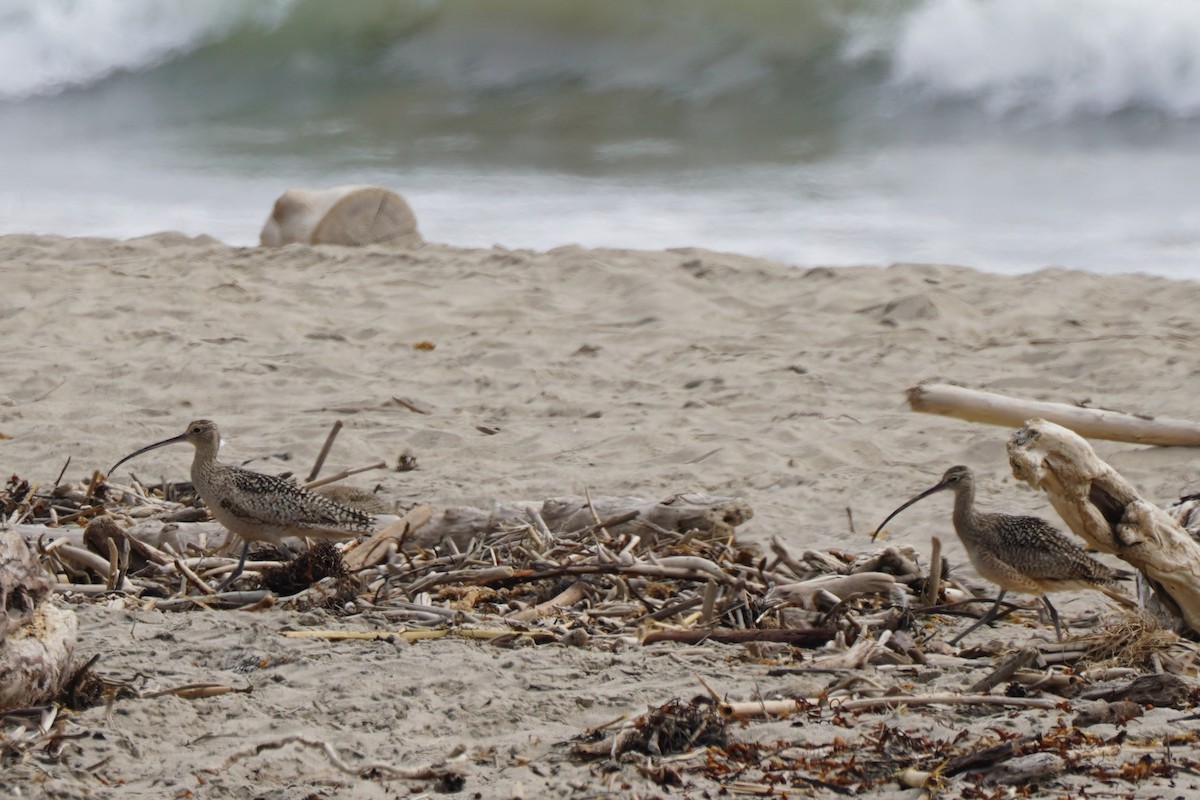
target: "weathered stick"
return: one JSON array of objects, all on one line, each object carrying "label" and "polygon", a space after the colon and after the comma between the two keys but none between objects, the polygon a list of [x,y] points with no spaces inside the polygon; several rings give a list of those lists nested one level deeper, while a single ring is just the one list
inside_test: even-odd
[{"label": "weathered stick", "polygon": [[304,484],[304,488],[309,489],[313,489],[343,480],[356,474],[376,469],[385,468],[388,464],[384,461],[380,461],[369,465],[345,470],[321,479],[310,481]]},{"label": "weathered stick", "polygon": [[342,420],[337,420],[333,425],[324,443],[310,472],[306,478],[306,482],[312,482],[317,478],[337,436],[343,426]]},{"label": "weathered stick", "polygon": [[1040,418],[1060,425],[1089,438],[1168,446],[1200,446],[1200,424],[1180,420],[1148,418],[1110,410],[1086,408],[1057,403],[1021,400],[993,393],[942,384],[921,384],[907,390],[908,403],[913,411],[950,416],[969,421],[1018,428],[1030,419]]},{"label": "weathered stick", "polygon": [[356,570],[382,563],[388,557],[388,544],[395,543],[397,550],[401,549],[406,539],[416,529],[429,522],[433,515],[432,509],[426,505],[418,505],[409,511],[400,519],[376,533],[346,553],[345,560],[348,568]]},{"label": "weathered stick", "polygon": [[420,629],[389,631],[309,630],[284,631],[281,635],[287,638],[323,639],[331,641],[354,640],[379,641],[391,641],[395,640],[412,641],[436,639],[454,637],[486,641],[509,637],[523,637],[552,640],[555,638],[553,634],[545,630],[529,631],[522,631],[503,629],[441,628],[437,629]]},{"label": "weathered stick", "polygon": [[827,575],[796,583],[784,584],[773,587],[769,593],[769,599],[798,604],[811,605],[814,595],[821,591],[828,591],[840,600],[857,594],[889,594],[895,584],[895,576],[880,572],[863,572],[851,575]]},{"label": "weathered stick", "polygon": [[556,596],[542,603],[509,615],[508,617],[517,621],[532,621],[543,615],[550,613],[557,607],[570,607],[581,601],[586,597],[587,587],[583,581],[578,581]]},{"label": "weathered stick", "polygon": [[1005,659],[993,672],[970,687],[969,692],[977,694],[982,693],[986,694],[999,684],[1012,678],[1017,672],[1033,663],[1038,657],[1038,651],[1032,647],[1025,647]]},{"label": "weathered stick", "polygon": [[1200,546],[1162,509],[1142,498],[1134,487],[1099,457],[1084,439],[1062,426],[1035,418],[1014,434],[1008,442],[1008,454],[1014,476],[1035,488],[1044,490],[1056,511],[1074,532],[1099,551],[1115,554],[1143,572],[1155,589],[1155,596],[1169,614],[1194,631],[1200,632]]},{"label": "weathered stick", "polygon": [[993,695],[965,695],[943,694],[939,695],[900,695],[833,701],[817,699],[750,701],[719,704],[718,709],[722,716],[733,719],[745,719],[778,716],[788,716],[819,707],[826,704],[837,710],[855,710],[902,705],[913,706],[936,705],[994,705],[1049,709],[1054,708],[1063,701],[1040,698],[1012,697]]},{"label": "weathered stick", "polygon": [[710,642],[733,643],[762,642],[780,642],[803,647],[813,647],[822,646],[835,637],[836,631],[832,628],[813,628],[809,629],[761,629],[665,630],[655,631],[647,634],[642,641],[643,645],[659,642],[677,642],[691,644]]}]

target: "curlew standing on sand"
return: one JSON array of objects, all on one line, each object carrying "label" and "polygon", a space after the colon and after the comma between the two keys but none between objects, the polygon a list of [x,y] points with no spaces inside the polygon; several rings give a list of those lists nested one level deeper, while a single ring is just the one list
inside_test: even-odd
[{"label": "curlew standing on sand", "polygon": [[285,537],[332,539],[346,539],[372,530],[375,519],[365,512],[342,505],[284,479],[220,463],[217,458],[221,440],[217,424],[208,420],[198,420],[190,423],[183,434],[144,447],[124,457],[109,470],[109,474],[126,461],[153,449],[177,443],[190,443],[196,448],[190,476],[197,492],[217,521],[242,539],[244,543],[237,567],[220,587],[226,588],[243,570],[251,541],[261,541],[279,545]]},{"label": "curlew standing on sand", "polygon": [[891,519],[914,503],[937,492],[948,490],[955,492],[954,526],[970,560],[980,575],[999,586],[1000,592],[991,610],[965,631],[949,642],[956,644],[979,627],[996,619],[1002,600],[1008,591],[1039,595],[1054,623],[1057,636],[1062,640],[1062,629],[1058,613],[1047,597],[1048,592],[1089,588],[1098,590],[1127,606],[1131,601],[1110,587],[1117,582],[1131,578],[1131,573],[1113,569],[1088,555],[1079,544],[1040,518],[996,513],[981,513],[974,509],[974,477],[970,467],[958,465],[947,470],[939,483],[906,502],[890,514],[871,536],[873,540]]}]

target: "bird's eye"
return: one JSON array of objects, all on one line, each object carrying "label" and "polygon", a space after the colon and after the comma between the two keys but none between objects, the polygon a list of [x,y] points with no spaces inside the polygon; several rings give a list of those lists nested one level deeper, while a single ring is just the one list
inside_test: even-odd
[{"label": "bird's eye", "polygon": [[194,434],[198,434],[202,432],[200,426],[194,426],[191,431]]}]

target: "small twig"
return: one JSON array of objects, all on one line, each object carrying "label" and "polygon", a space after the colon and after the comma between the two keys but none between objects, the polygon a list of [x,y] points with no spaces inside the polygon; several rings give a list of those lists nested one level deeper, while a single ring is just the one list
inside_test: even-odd
[{"label": "small twig", "polygon": [[1002,662],[993,672],[970,687],[969,692],[974,693],[987,693],[999,684],[1012,678],[1016,672],[1032,664],[1039,654],[1036,648],[1026,647],[1011,655]]},{"label": "small twig", "polygon": [[427,415],[431,413],[430,409],[408,398],[397,396],[393,396],[392,401],[404,408],[418,414]]},{"label": "small twig", "polygon": [[216,590],[192,571],[182,560],[177,558],[174,562],[177,570],[191,583],[202,591],[206,595],[211,596],[217,594]]},{"label": "small twig", "polygon": [[759,642],[779,642],[800,647],[819,647],[826,644],[836,636],[836,630],[832,628],[813,628],[809,629],[724,629],[702,630],[661,630],[648,633],[642,640],[643,645],[659,642],[674,642],[696,644],[707,642],[734,643]]},{"label": "small twig", "polygon": [[381,461],[365,466],[346,470],[324,478],[306,483],[303,488],[309,489],[313,489],[343,480],[348,477],[364,472],[376,469],[384,468],[388,465],[386,461]]},{"label": "small twig", "polygon": [[342,420],[337,420],[333,425],[325,441],[309,474],[306,479],[306,482],[310,483],[316,479],[335,440],[343,425]]},{"label": "small twig", "polygon": [[[103,478],[103,474],[98,470],[94,470],[84,497],[84,502],[89,503],[94,495],[96,488]],[[82,514],[84,509],[81,509],[80,513]]]},{"label": "small twig", "polygon": [[59,486],[71,462],[71,457],[69,456],[63,466],[62,469],[57,477],[52,490],[52,494]]},{"label": "small twig", "polygon": [[117,544],[116,539],[111,537],[105,540],[107,545],[109,560],[109,571],[106,580],[109,589],[115,589],[119,584],[119,578],[123,572],[120,565],[120,556]]},{"label": "small twig", "polygon": [[965,695],[942,694],[938,695],[898,695],[840,700],[799,699],[721,703],[718,708],[722,715],[728,718],[744,719],[768,716],[788,716],[813,709],[827,702],[831,708],[840,711],[860,710],[896,706],[953,705],[991,705],[1049,709],[1058,707],[1063,701],[1043,698],[1015,697],[992,695]]},{"label": "small twig", "polygon": [[141,699],[147,699],[165,696],[173,696],[185,699],[201,699],[219,696],[230,693],[239,693],[250,694],[253,690],[253,685],[248,685],[243,688],[237,688],[226,684],[210,683],[198,683],[160,690],[139,695]]}]

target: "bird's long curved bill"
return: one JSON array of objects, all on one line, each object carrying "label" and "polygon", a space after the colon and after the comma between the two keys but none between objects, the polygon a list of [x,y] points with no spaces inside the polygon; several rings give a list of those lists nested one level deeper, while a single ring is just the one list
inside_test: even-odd
[{"label": "bird's long curved bill", "polygon": [[871,540],[875,541],[879,534],[890,520],[909,507],[919,501],[946,488],[945,484],[939,482],[938,484],[914,497],[907,501],[888,515],[872,534]]},{"label": "bird's long curved bill", "polygon": [[186,434],[182,434],[177,436],[146,446],[124,457],[111,467],[107,474],[112,475],[115,470],[121,465],[134,458],[151,450],[165,446],[186,441]]}]

